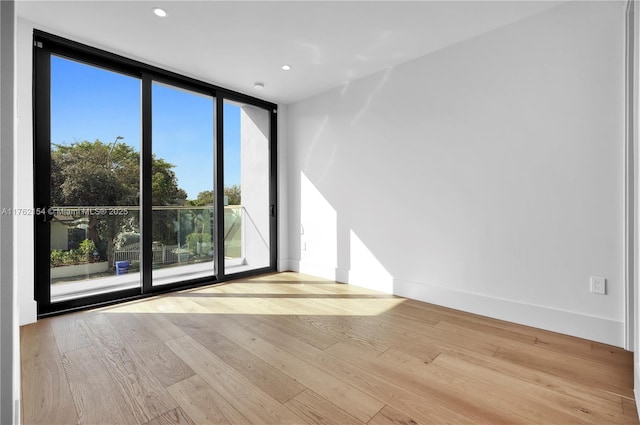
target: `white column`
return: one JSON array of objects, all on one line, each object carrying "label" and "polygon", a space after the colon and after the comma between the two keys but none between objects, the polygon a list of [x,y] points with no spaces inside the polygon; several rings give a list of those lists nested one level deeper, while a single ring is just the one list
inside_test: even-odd
[{"label": "white column", "polygon": [[270,212],[269,195],[269,161],[270,155],[269,148],[270,116],[269,111],[244,104],[241,109],[241,203],[243,207],[242,226],[243,253],[246,263],[253,268],[268,266],[270,260],[269,237]]}]

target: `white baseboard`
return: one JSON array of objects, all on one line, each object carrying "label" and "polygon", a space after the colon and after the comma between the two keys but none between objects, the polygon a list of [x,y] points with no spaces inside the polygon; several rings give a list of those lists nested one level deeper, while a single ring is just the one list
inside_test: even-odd
[{"label": "white baseboard", "polygon": [[339,283],[349,283],[349,270],[339,268],[329,267],[322,265],[294,259],[289,259],[289,270],[338,282]]},{"label": "white baseboard", "polygon": [[306,274],[330,280],[338,281],[339,283],[337,269],[333,267],[329,267],[304,261],[292,259],[289,262],[289,269],[292,271]]},{"label": "white baseboard", "polygon": [[283,258],[285,259],[277,259],[277,268],[278,272],[281,272],[292,271],[291,266],[292,260],[288,258]]},{"label": "white baseboard", "polygon": [[624,322],[537,305],[456,290],[423,283],[390,278],[384,276],[374,277],[348,270],[335,268],[292,259],[289,264],[290,270],[341,282],[359,286],[438,305],[494,318],[546,330],[579,337],[624,348]]},{"label": "white baseboard", "polygon": [[356,273],[352,270],[344,269],[337,267],[330,267],[320,264],[311,263],[307,261],[295,260],[291,259],[289,263],[289,270],[335,281],[339,283],[349,283],[353,285],[362,286],[367,288],[381,291],[391,293],[391,290],[385,291],[385,289],[372,286],[370,284],[379,280],[377,277],[373,278]]},{"label": "white baseboard", "polygon": [[33,300],[29,300],[28,302],[24,302],[20,304],[19,309],[19,326],[27,325],[28,324],[37,322],[37,303]]},{"label": "white baseboard", "polygon": [[334,279],[336,282],[343,283],[352,283],[352,281],[351,272],[347,269],[337,268],[333,270],[335,270],[335,274],[336,278]]},{"label": "white baseboard", "polygon": [[363,270],[351,270],[348,274],[348,279],[344,282],[357,286],[377,291],[388,294],[394,294],[394,279],[388,274],[384,275],[381,273],[376,273],[369,270],[361,271]]},{"label": "white baseboard", "polygon": [[587,339],[620,347],[624,347],[624,322],[536,305],[444,288],[432,285],[395,279],[394,284],[394,294],[405,297],[511,322]]}]

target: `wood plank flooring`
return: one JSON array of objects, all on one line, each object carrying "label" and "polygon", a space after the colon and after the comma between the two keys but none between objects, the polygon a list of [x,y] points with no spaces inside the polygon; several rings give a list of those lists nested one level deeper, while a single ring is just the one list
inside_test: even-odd
[{"label": "wood plank flooring", "polygon": [[41,320],[21,329],[22,413],[23,424],[266,424],[412,425],[427,424],[639,424],[633,393],[632,353],[606,345],[479,316],[294,273],[279,273],[193,290],[184,291],[120,305]]}]

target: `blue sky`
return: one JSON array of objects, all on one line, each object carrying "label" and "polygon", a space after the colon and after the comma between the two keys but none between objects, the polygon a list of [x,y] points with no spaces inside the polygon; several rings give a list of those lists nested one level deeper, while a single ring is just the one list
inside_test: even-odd
[{"label": "blue sky", "polygon": [[[53,56],[51,67],[51,143],[64,144],[85,140],[92,141],[98,139],[105,143],[112,143],[118,135],[124,137],[117,143],[126,143],[139,151],[141,144],[141,85],[140,80]],[[152,90],[153,124],[153,152],[156,156],[174,164],[179,186],[187,192],[189,199],[195,199],[199,192],[213,189],[213,117],[214,99],[197,94],[154,83]],[[240,107],[225,103],[224,116],[225,186],[240,184]]]}]

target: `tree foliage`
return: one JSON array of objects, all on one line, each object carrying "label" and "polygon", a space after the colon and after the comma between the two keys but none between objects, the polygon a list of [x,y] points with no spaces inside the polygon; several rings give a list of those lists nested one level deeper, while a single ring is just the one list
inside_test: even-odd
[{"label": "tree foliage", "polygon": [[177,182],[177,178],[173,170],[174,165],[169,163],[162,159],[157,158],[153,154],[152,161],[152,201],[154,206],[169,205],[185,205],[187,194],[184,190],[178,187]]},{"label": "tree foliage", "polygon": [[228,197],[228,205],[241,205],[241,187],[238,185],[231,185],[233,186],[228,186],[224,188],[224,195]]},{"label": "tree foliage", "polygon": [[[51,204],[58,207],[128,207],[140,205],[140,154],[131,146],[123,143],[109,144],[97,140],[93,142],[84,141],[61,145],[52,145],[51,158]],[[211,233],[212,209],[202,208],[181,210],[154,208],[152,216],[153,241],[169,245],[186,243],[187,234],[191,236],[189,242],[207,243]],[[118,235],[128,234],[127,244],[133,244],[140,231],[138,210],[134,210],[127,216],[91,215],[83,217],[89,241],[102,256],[112,263],[112,252],[116,244],[122,245]],[[195,200],[187,200],[187,193],[179,187],[174,165],[153,155],[151,172],[152,202],[153,207],[189,206],[198,207],[214,206],[214,191],[201,191]],[[228,197],[229,205],[241,205],[241,189],[239,185],[224,187],[224,195]],[[69,224],[75,223],[76,216]]]},{"label": "tree foliage", "polygon": [[[200,206],[213,205],[214,201],[214,191],[203,191],[198,193],[196,200],[188,200],[185,204],[192,206]],[[224,188],[224,195],[228,197],[228,205],[241,205],[241,189],[239,185],[232,185]]]},{"label": "tree foliage", "polygon": [[[92,207],[110,206],[115,207],[140,206],[140,155],[133,147],[123,143],[112,145],[97,140],[93,142],[84,141],[63,145],[52,145],[51,158],[51,204],[58,207],[75,207],[79,206]],[[160,158],[153,156],[152,161],[152,200],[154,206],[184,205],[187,195],[185,191],[179,188],[173,165]],[[109,251],[117,232],[139,230],[136,215],[132,216],[91,215],[87,216],[87,237],[91,239],[102,255]],[[170,217],[154,214],[154,239],[168,239],[173,232]]]},{"label": "tree foliage", "polygon": [[120,144],[109,155],[110,147],[96,139],[95,143],[86,141],[73,143],[69,145],[54,145],[51,154],[51,197],[52,204],[58,206],[107,206],[130,205],[137,201],[139,194],[139,186],[137,181],[128,181],[131,173],[115,171],[128,170],[131,166],[131,156],[138,156],[130,146]]},{"label": "tree foliage", "polygon": [[[52,180],[51,195],[53,204],[59,206],[116,206],[139,205],[140,195],[140,154],[132,147],[122,143],[112,146],[97,140],[93,142],[83,141],[65,145],[54,145],[51,154]],[[187,197],[186,191],[179,188],[173,165],[154,155],[152,159],[152,197],[153,205],[184,205]]]},{"label": "tree foliage", "polygon": [[213,199],[213,191],[201,191],[203,192],[199,192],[196,199],[187,201],[187,204],[193,206],[200,206],[213,205],[214,200]]}]

